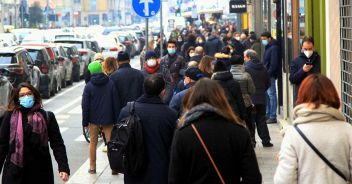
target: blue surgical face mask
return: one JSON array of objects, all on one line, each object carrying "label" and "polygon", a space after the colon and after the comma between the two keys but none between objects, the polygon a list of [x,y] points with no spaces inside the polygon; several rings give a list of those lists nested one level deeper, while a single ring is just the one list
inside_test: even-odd
[{"label": "blue surgical face mask", "polygon": [[268,45],[269,41],[268,43],[268,40],[262,40],[262,44],[265,46]]},{"label": "blue surgical face mask", "polygon": [[19,99],[20,105],[26,108],[32,108],[34,104],[34,96],[32,95],[28,96],[20,97]]},{"label": "blue surgical face mask", "polygon": [[169,48],[167,49],[169,54],[172,55],[174,55],[176,52],[177,51],[173,48]]}]

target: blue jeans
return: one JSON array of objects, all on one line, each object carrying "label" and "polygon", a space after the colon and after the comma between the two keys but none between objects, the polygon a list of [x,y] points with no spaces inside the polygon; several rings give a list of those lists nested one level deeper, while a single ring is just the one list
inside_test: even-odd
[{"label": "blue jeans", "polygon": [[267,93],[266,112],[266,116],[271,119],[275,119],[276,121],[277,115],[276,116],[277,108],[277,101],[276,84],[276,80],[275,78],[271,78],[270,81],[271,81],[271,85],[269,89],[268,88]]}]

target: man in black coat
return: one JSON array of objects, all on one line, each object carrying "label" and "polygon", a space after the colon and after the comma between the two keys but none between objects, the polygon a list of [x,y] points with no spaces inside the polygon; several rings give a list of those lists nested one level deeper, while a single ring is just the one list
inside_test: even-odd
[{"label": "man in black coat", "polygon": [[[140,118],[142,124],[143,134],[147,150],[148,165],[146,169],[142,174],[135,176],[124,175],[124,180],[126,184],[134,183],[135,184],[139,183],[143,184],[166,183],[168,182],[168,173],[170,157],[170,152],[174,131],[176,127],[177,113],[162,102],[160,95],[164,89],[165,85],[163,78],[160,74],[152,75],[147,77],[144,82],[144,94],[135,102],[135,112]],[[129,107],[125,107],[121,112],[119,119],[123,119],[129,115]]]},{"label": "man in black coat", "polygon": [[255,106],[255,122],[257,129],[258,134],[262,141],[263,147],[271,147],[274,145],[269,141],[271,140],[266,122],[266,92],[270,85],[270,78],[267,71],[264,66],[257,58],[256,52],[251,49],[247,49],[244,54],[245,66],[245,71],[249,73],[253,80],[256,89],[255,93],[252,97],[252,100]]},{"label": "man in black coat", "polygon": [[216,32],[212,32],[205,44],[204,48],[205,52],[205,54],[210,56],[214,57],[216,53],[220,52],[223,46],[223,44],[221,40],[218,37]]},{"label": "man in black coat", "polygon": [[183,69],[184,65],[185,65],[184,58],[176,53],[176,42],[171,40],[169,42],[168,40],[167,48],[168,54],[162,58],[161,57],[160,66],[160,70],[163,76],[166,83],[165,92],[163,96],[163,101],[167,104],[169,104],[173,94],[173,92],[177,85],[180,80],[180,70]]},{"label": "man in black coat", "polygon": [[314,41],[312,37],[305,37],[302,41],[302,50],[301,54],[292,61],[291,60],[290,69],[290,75],[289,79],[290,81],[294,86],[293,92],[294,96],[294,101],[296,101],[298,90],[302,81],[309,75],[315,73],[320,73],[321,71],[321,66],[320,57],[317,52],[314,52]]},{"label": "man in black coat", "polygon": [[[142,95],[143,91],[143,85],[144,77],[141,71],[132,68],[130,64],[130,58],[128,54],[128,53],[122,51],[118,53],[118,61],[119,69],[113,73],[110,77],[111,79],[114,83],[118,92],[119,98],[118,96],[120,106],[123,107],[127,104],[127,102],[136,100],[138,98]],[[120,111],[117,112],[117,116],[118,115]]]}]

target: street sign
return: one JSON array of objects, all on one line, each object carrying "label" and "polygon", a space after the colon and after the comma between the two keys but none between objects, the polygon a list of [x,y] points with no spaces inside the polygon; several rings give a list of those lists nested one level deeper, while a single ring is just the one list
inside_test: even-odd
[{"label": "street sign", "polygon": [[151,17],[156,15],[160,9],[160,4],[161,4],[160,0],[133,0],[132,4],[135,11],[139,16],[146,18]]},{"label": "street sign", "polygon": [[247,4],[246,0],[231,0],[230,3],[230,13],[243,13],[247,12]]}]

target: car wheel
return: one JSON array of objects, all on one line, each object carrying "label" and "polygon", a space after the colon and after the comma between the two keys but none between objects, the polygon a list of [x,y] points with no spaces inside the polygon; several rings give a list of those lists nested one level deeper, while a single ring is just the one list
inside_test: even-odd
[{"label": "car wheel", "polygon": [[50,95],[53,96],[58,92],[57,89],[57,83],[55,78],[54,80],[53,85],[50,91],[51,92]]}]

